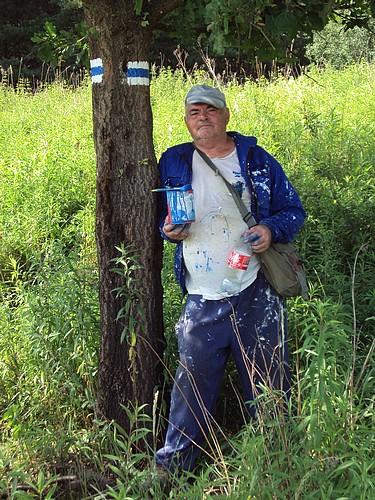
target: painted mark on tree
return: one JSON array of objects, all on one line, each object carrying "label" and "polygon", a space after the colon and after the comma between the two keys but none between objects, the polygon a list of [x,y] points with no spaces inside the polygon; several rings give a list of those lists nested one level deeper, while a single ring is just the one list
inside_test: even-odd
[{"label": "painted mark on tree", "polygon": [[130,62],[127,64],[126,81],[127,85],[149,85],[149,63],[140,61],[138,62]]},{"label": "painted mark on tree", "polygon": [[91,75],[92,83],[100,83],[102,82],[103,74],[103,67],[102,60],[101,58],[98,58],[90,60]]}]

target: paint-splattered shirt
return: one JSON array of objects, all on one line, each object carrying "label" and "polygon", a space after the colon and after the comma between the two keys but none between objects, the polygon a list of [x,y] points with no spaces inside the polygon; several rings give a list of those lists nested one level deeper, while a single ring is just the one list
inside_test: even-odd
[{"label": "paint-splattered shirt", "polygon": [[[251,199],[251,212],[257,222],[268,226],[271,232],[273,242],[291,242],[304,222],[306,215],[299,197],[278,161],[270,154],[257,144],[257,139],[252,136],[245,136],[237,132],[227,132],[232,137],[235,143],[242,176],[245,180],[247,187],[252,194]],[[176,145],[163,152],[159,162],[161,185],[170,187],[183,186],[192,182],[192,163],[194,148],[191,142]],[[176,278],[184,295],[187,291],[186,286],[186,268],[183,255],[183,243],[175,241],[176,245],[175,260],[174,266]],[[164,221],[167,214],[167,207],[165,194],[161,193],[163,204],[160,214],[160,230],[162,237],[166,238],[163,232]]]},{"label": "paint-splattered shirt", "polygon": [[[241,246],[241,234],[247,230],[247,226],[240,216],[239,211],[232,196],[222,178],[214,173],[199,155],[195,152],[193,156],[192,170],[193,168],[192,182],[196,219],[191,225],[187,238],[183,241],[183,256],[187,271],[186,278],[186,287],[189,294],[198,294],[209,300],[218,300],[229,295],[220,289],[225,276],[228,258],[232,250]],[[250,208],[250,193],[242,176],[236,150],[224,158],[213,158],[212,160],[219,169],[221,173],[239,192],[246,206]],[[240,290],[244,289],[254,281],[260,266],[257,255],[253,254],[248,267],[246,271],[239,271],[243,275]]]}]

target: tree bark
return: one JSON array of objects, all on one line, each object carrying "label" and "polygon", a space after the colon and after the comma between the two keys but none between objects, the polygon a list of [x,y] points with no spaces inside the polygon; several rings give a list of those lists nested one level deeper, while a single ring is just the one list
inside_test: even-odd
[{"label": "tree bark", "polygon": [[[133,0],[84,0],[83,4],[89,35],[90,59],[98,64],[92,71],[93,124],[97,164],[97,190],[96,229],[99,275],[99,290],[101,339],[99,369],[99,387],[97,401],[99,414],[120,424],[126,432],[130,429],[125,408],[149,404],[146,411],[150,414],[155,389],[161,373],[161,365],[157,361],[162,352],[162,288],[161,283],[162,241],[158,232],[157,195],[150,190],[158,185],[158,174],[152,139],[152,119],[149,84],[137,84],[129,72],[134,62],[147,63],[151,29],[144,26],[145,14],[136,15]],[[133,282],[129,285],[124,277],[110,270],[115,266],[113,259],[121,255],[117,248],[122,244],[135,250],[139,256],[138,262],[143,268],[130,272]],[[131,298],[135,337],[131,339],[128,327],[129,317],[118,318],[119,312]],[[156,3],[164,15],[162,2],[147,2],[149,8]],[[116,298],[115,288],[123,287],[122,297]],[[139,291],[139,299],[134,296],[134,287]],[[124,341],[120,341],[124,328],[126,333]]]}]

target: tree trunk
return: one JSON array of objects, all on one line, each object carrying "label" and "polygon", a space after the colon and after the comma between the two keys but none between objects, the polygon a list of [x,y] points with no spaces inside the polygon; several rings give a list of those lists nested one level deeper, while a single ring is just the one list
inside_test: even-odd
[{"label": "tree trunk", "polygon": [[[148,52],[151,30],[141,27],[142,16],[136,16],[133,0],[83,0],[89,36],[92,79],[94,134],[97,161],[97,193],[96,228],[99,274],[99,288],[101,341],[99,369],[99,388],[97,403],[99,413],[109,419],[113,419],[127,431],[129,427],[127,416],[122,406],[129,408],[147,403],[149,414],[162,366],[156,361],[162,350],[162,294],[161,279],[162,241],[158,232],[157,195],[150,190],[158,185],[158,175],[152,139],[152,118],[149,86],[144,63],[148,61]],[[121,255],[116,248],[122,245],[135,249],[139,256],[138,262],[143,268],[131,271],[132,282],[112,270],[115,266],[113,259]],[[129,314],[134,320],[134,335],[129,327]],[[124,307],[130,304],[130,311],[121,313]],[[114,290],[123,287],[119,298]],[[134,290],[139,290],[139,297],[135,295]],[[125,339],[120,340],[125,330]]]}]

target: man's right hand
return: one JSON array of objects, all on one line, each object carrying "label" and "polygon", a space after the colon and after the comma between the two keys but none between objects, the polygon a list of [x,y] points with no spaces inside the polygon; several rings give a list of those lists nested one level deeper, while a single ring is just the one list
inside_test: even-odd
[{"label": "man's right hand", "polygon": [[173,224],[169,223],[168,218],[169,217],[166,217],[163,228],[163,231],[167,238],[174,240],[181,241],[186,238],[188,234],[190,226],[190,223],[182,224]]}]

